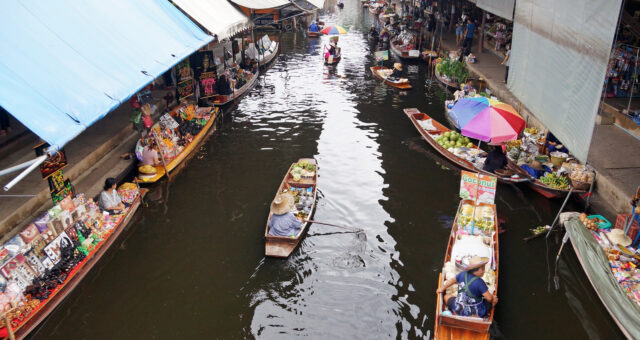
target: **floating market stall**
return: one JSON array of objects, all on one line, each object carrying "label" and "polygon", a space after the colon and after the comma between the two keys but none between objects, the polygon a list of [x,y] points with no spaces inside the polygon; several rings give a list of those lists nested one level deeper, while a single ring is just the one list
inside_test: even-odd
[{"label": "floating market stall", "polygon": [[531,179],[528,185],[535,191],[548,198],[565,197],[571,191],[576,194],[586,194],[595,182],[596,172],[593,167],[581,164],[566,153],[555,151],[546,156],[544,152],[547,133],[534,127],[525,128],[521,139],[510,142],[506,145],[507,156],[514,164],[514,170]]},{"label": "floating market stall", "polygon": [[96,202],[82,194],[67,197],[30,224],[0,247],[0,290],[0,306],[2,313],[0,320],[0,336],[7,336],[9,325],[17,339],[23,339],[43,321],[64,299],[108,250],[133,217],[141,202],[141,195],[146,193],[146,189],[139,189],[134,183],[126,183],[117,188],[123,202],[129,205],[121,214],[109,214],[101,211]]},{"label": "floating market stall", "polygon": [[404,30],[399,34],[394,37],[391,41],[390,47],[391,51],[399,57],[403,59],[410,60],[415,60],[420,58],[420,52],[417,48],[417,38],[416,34],[408,30]]},{"label": "floating market stall", "polygon": [[[246,94],[250,90],[254,87],[257,82],[258,76],[257,72],[256,75],[252,72],[240,69],[235,75],[236,85],[239,79],[244,79],[244,83],[241,87],[234,86],[232,89],[232,93],[227,95],[222,95],[218,94],[211,97],[210,103],[216,106],[223,106],[228,104],[240,98]],[[242,76],[237,76],[239,72]]]},{"label": "floating market stall", "polygon": [[[493,203],[496,187],[495,177],[478,175],[463,171],[461,183],[461,197],[471,199],[463,199],[459,204],[452,227],[442,270],[439,276],[438,288],[443,287],[445,282],[453,278],[460,273],[469,265],[472,258],[478,257],[486,261],[484,274],[482,280],[486,283],[489,293],[497,296],[498,274],[499,265],[498,226],[496,207]],[[444,303],[443,295],[438,294],[437,299],[434,339],[489,339],[489,329],[493,321],[495,307],[487,315],[483,317],[475,316],[463,316],[454,314]],[[456,297],[459,285],[455,284],[446,289],[445,294]]]},{"label": "floating market stall", "polygon": [[[150,134],[146,139],[155,141],[161,164],[153,166],[147,165],[139,167],[139,174],[136,180],[140,183],[154,183],[175,169],[184,161],[189,158],[210,133],[215,131],[215,122],[218,118],[218,107],[200,107],[185,102],[178,106],[169,113],[163,114],[157,123],[152,126]],[[136,154],[139,160],[142,161],[142,140],[139,140],[136,149]]]},{"label": "floating market stall", "polygon": [[604,222],[593,222],[593,217],[581,214],[579,218],[573,218],[566,222],[565,226],[578,259],[594,289],[607,310],[628,339],[640,339],[640,271],[637,267],[640,263],[640,257],[637,253],[638,249],[630,246],[632,241],[621,229],[608,230],[597,225]]},{"label": "floating market stall", "polygon": [[464,62],[461,62],[451,58],[439,58],[434,62],[436,63],[435,70],[435,75],[438,80],[447,87],[453,89],[458,89],[459,84],[466,82],[467,78],[469,77],[469,73]]},{"label": "floating market stall", "polygon": [[519,183],[528,181],[529,179],[516,173],[511,173],[507,172],[500,174],[492,174],[482,169],[486,155],[486,153],[473,144],[467,137],[463,136],[456,132],[449,129],[426,114],[414,108],[403,109],[405,113],[422,136],[431,146],[443,156],[458,166],[466,170],[493,176],[497,176],[499,181],[505,183]]},{"label": "floating market stall", "polygon": [[[276,195],[283,193],[288,193],[294,196],[294,205],[291,212],[300,220],[311,219],[315,210],[315,206],[317,194],[317,163],[315,159],[311,159],[301,158],[297,163],[293,163],[287,172],[278,190]],[[293,252],[303,238],[309,227],[310,223],[303,223],[302,227],[296,236],[276,236],[269,234],[269,224],[272,214],[270,213],[268,217],[265,232],[265,256],[286,258]]]},{"label": "floating market stall", "polygon": [[267,68],[270,63],[274,60],[278,53],[279,49],[279,42],[271,40],[268,35],[264,35],[256,44],[259,53],[257,59],[261,69]]}]

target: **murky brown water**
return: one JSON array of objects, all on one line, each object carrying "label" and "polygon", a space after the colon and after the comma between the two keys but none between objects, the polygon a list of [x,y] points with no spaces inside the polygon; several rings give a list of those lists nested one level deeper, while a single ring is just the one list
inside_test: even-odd
[{"label": "murky brown water", "polygon": [[[155,186],[138,221],[34,335],[33,339],[138,339],[291,338],[300,336],[331,339],[418,338],[433,332],[437,279],[458,200],[459,171],[436,155],[412,127],[401,108],[416,107],[443,121],[441,88],[426,85],[424,64],[405,64],[414,89],[404,95],[377,82],[367,70],[374,62],[365,35],[372,18],[356,1],[346,1],[345,9],[325,18],[349,28],[349,33],[340,38],[344,58],[333,72],[323,65],[320,56],[325,39],[308,40],[303,34],[285,34],[280,38],[282,53],[275,64],[260,80],[260,85],[244,98],[218,136],[213,137],[172,183]],[[547,252],[553,260],[558,248],[555,239],[524,242],[528,229],[551,221],[561,202],[551,202],[527,189],[501,185],[498,190],[498,213],[506,219],[500,239],[501,271],[494,335],[514,339],[618,338],[622,336],[593,291],[569,246],[564,250],[559,268],[561,290],[553,289],[553,263],[547,265]],[[288,260],[265,259],[263,233],[269,204],[289,164],[300,157],[315,157],[319,163],[319,198],[315,220],[364,227],[367,237],[316,224]]]}]

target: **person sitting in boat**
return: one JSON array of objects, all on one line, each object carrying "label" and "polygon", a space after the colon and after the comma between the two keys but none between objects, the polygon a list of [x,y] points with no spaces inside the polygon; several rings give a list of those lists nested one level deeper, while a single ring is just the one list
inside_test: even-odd
[{"label": "person sitting in boat", "polygon": [[236,77],[236,81],[235,88],[238,89],[245,85],[247,82],[244,71],[241,69],[240,68],[237,72]]},{"label": "person sitting in boat", "polygon": [[395,81],[399,80],[402,76],[402,64],[400,63],[394,63],[394,69],[392,73],[390,74],[388,78],[393,81]]},{"label": "person sitting in boat", "polygon": [[316,23],[317,22],[313,21],[309,28],[309,32],[315,32],[313,33],[319,32],[319,28]]},{"label": "person sitting in boat", "polygon": [[547,154],[557,151],[561,152],[568,153],[568,149],[562,145],[558,139],[550,132],[549,131],[547,135],[546,142]]},{"label": "person sitting in boat", "polygon": [[158,157],[158,153],[155,147],[155,143],[153,139],[147,139],[146,145],[144,147],[142,151],[142,165],[158,166],[161,164]]},{"label": "person sitting in boat", "polygon": [[496,171],[494,170],[503,169],[508,163],[507,158],[500,147],[490,146],[490,150],[484,163],[483,170],[493,173]]},{"label": "person sitting in boat", "polygon": [[100,193],[98,201],[98,205],[103,211],[107,211],[111,214],[118,214],[122,212],[130,205],[122,202],[121,198],[117,192],[116,187],[117,183],[115,179],[110,177],[105,180],[104,190]]},{"label": "person sitting in boat", "polygon": [[463,86],[463,90],[468,96],[471,92],[475,92],[475,88],[473,87],[472,82],[470,79],[464,87]]},{"label": "person sitting in boat", "polygon": [[369,36],[372,38],[376,38],[380,35],[379,34],[375,26],[376,25],[372,25],[369,32]]},{"label": "person sitting in boat", "polygon": [[269,223],[269,235],[279,236],[296,237],[302,226],[302,222],[297,219],[291,212],[291,210],[294,205],[294,197],[288,193],[282,193],[277,195],[271,205],[270,209],[272,214]]},{"label": "person sitting in boat", "polygon": [[222,74],[216,83],[216,88],[219,95],[228,95],[232,93],[231,87],[226,75]]},{"label": "person sitting in boat", "polygon": [[464,271],[458,274],[454,277],[446,281],[441,287],[437,289],[437,294],[442,294],[448,288],[454,284],[458,283],[458,292],[456,296],[444,294],[444,303],[453,314],[461,316],[477,316],[482,318],[488,315],[491,310],[498,302],[498,298],[489,292],[486,284],[482,278],[485,272],[485,266],[488,262],[486,258],[475,256],[470,259],[469,264]]},{"label": "person sitting in boat", "polygon": [[336,44],[333,40],[332,42],[331,40],[329,50],[329,54],[334,57],[336,57]]}]

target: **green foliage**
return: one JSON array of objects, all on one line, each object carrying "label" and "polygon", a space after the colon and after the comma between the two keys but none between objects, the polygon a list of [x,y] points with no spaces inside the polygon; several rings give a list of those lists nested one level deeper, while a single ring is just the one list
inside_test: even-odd
[{"label": "green foliage", "polygon": [[469,75],[469,72],[466,67],[465,63],[454,60],[445,59],[441,62],[437,64],[436,68],[439,73],[447,76],[451,80],[457,83],[463,83]]}]

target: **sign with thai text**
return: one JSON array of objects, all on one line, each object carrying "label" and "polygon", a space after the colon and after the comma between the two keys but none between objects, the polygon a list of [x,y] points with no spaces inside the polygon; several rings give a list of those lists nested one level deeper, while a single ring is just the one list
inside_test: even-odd
[{"label": "sign with thai text", "polygon": [[463,199],[467,199],[490,204],[494,204],[497,185],[497,178],[494,176],[485,175],[477,173],[462,171],[460,186],[460,197]]}]

